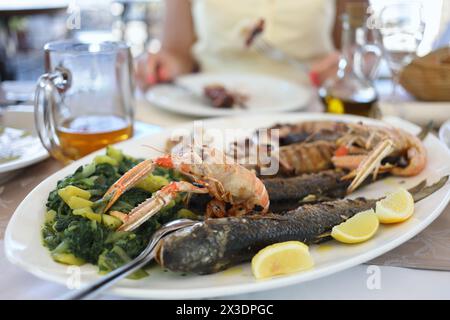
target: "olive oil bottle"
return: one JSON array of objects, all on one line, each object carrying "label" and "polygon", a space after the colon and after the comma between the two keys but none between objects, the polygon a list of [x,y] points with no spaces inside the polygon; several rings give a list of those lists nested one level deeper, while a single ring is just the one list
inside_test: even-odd
[{"label": "olive oil bottle", "polygon": [[323,85],[319,90],[319,95],[325,107],[325,111],[329,113],[342,114],[351,114],[370,117],[378,110],[377,106],[378,96],[372,82],[381,57],[381,50],[375,45],[371,43],[371,31],[366,27],[367,15],[367,6],[359,3],[349,3],[346,8],[346,12],[342,17],[343,26],[342,39],[342,52],[337,73],[332,77],[326,80]]},{"label": "olive oil bottle", "polygon": [[360,116],[371,117],[375,117],[376,113],[378,109],[377,104],[377,100],[376,96],[370,100],[363,100],[359,101],[355,100],[348,100],[345,98],[343,99],[336,96],[327,95],[321,98],[320,96],[322,102],[326,108],[326,113],[341,114],[351,114]]}]

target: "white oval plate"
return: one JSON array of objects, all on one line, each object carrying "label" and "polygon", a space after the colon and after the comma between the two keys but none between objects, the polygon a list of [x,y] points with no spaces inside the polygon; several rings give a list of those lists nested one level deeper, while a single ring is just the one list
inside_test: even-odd
[{"label": "white oval plate", "polygon": [[[189,91],[183,89],[173,85],[164,84],[158,85],[150,89],[146,94],[147,101],[160,108],[170,111],[191,116],[204,117],[231,116],[244,113],[281,112],[299,110],[305,108],[310,100],[311,96],[311,90],[306,87],[300,85],[286,80],[265,75],[255,74],[211,73],[198,73],[179,77],[175,80],[185,88],[189,88]],[[220,84],[231,90],[235,90],[241,93],[248,95],[247,109],[225,109],[215,108],[204,103],[200,97],[202,97],[204,87],[211,84]],[[194,98],[191,92],[195,93]]]},{"label": "white oval plate", "polygon": [[[450,183],[439,191],[416,204],[415,214],[412,218],[401,224],[389,226],[382,226],[374,238],[362,244],[356,245],[345,245],[333,241],[320,245],[311,245],[311,252],[315,261],[315,267],[310,270],[292,275],[276,277],[270,280],[258,281],[252,276],[249,262],[219,273],[204,276],[192,275],[183,276],[169,272],[165,272],[157,266],[150,268],[150,277],[136,281],[125,279],[111,289],[111,293],[132,297],[169,299],[186,298],[199,298],[223,296],[266,290],[299,283],[319,278],[354,266],[368,261],[400,245],[420,232],[436,219],[449,202],[450,196]],[[40,232],[44,218],[46,197],[59,180],[71,173],[79,166],[92,160],[94,153],[66,167],[48,178],[36,187],[20,204],[8,225],[5,237],[5,252],[10,261],[41,278],[65,284],[73,271],[66,266],[53,262],[47,249],[41,245]],[[376,182],[356,192],[353,196],[379,197],[394,189],[399,184],[407,188],[415,185],[425,178],[431,183],[450,173],[450,155],[445,146],[433,135],[429,135],[425,141],[429,159],[426,169],[418,176],[406,179],[390,178]],[[227,118],[204,121],[205,126],[212,128],[254,128],[271,125],[277,122],[291,122],[315,119],[337,119],[347,121],[355,121],[362,120],[366,123],[377,123],[373,120],[347,116],[340,117],[317,114],[295,114],[263,115],[250,118]],[[146,136],[118,144],[123,151],[131,155],[141,157],[152,157],[158,154],[144,145],[151,145],[157,148],[163,148],[165,140],[171,133],[171,129],[160,133]],[[81,279],[83,283],[98,279],[97,268],[91,265],[81,266]],[[386,122],[414,133],[419,132],[419,127],[397,118],[389,118]],[[183,128],[191,128],[192,124],[185,124]]]}]

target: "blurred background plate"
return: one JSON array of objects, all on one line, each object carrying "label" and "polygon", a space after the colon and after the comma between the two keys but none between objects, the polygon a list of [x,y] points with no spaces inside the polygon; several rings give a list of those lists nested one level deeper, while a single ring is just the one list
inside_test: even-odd
[{"label": "blurred background plate", "polygon": [[[4,107],[0,109],[0,184],[14,177],[23,168],[39,162],[49,157],[47,150],[42,145],[36,133],[34,125],[34,107],[30,105],[18,105],[16,106]],[[2,154],[8,152],[4,150],[4,146],[2,142],[2,128],[10,128],[11,135],[18,135],[17,129],[21,130],[29,135],[25,137],[27,141],[22,141],[21,144],[25,143],[27,147],[20,147],[21,151],[20,156],[16,159],[9,161],[1,161]],[[159,126],[143,123],[135,120],[134,127],[134,137],[138,137],[143,135],[157,132],[161,130]],[[13,148],[17,145],[12,144]]]},{"label": "blurred background plate", "polygon": [[[258,74],[213,73],[201,73],[178,77],[176,85],[167,84],[159,85],[152,88],[147,92],[146,97],[149,102],[156,106],[166,110],[191,116],[206,117],[224,116],[248,113],[281,112],[298,110],[306,107],[311,98],[311,90],[308,88],[295,83],[274,77]],[[204,86],[215,84],[224,86],[226,89],[238,92],[248,96],[247,105],[247,109],[234,108],[230,109],[216,108],[207,104],[202,99]]]},{"label": "blurred background plate", "polygon": [[[0,128],[4,129],[0,131],[0,183],[12,178],[20,169],[46,159],[48,154],[38,138],[34,129],[34,118],[31,106],[16,106],[12,107],[7,107],[2,109],[0,115]],[[7,161],[1,161],[2,154],[11,154],[14,159]],[[14,142],[10,144],[12,148],[7,147],[6,135],[10,135],[8,140],[14,138]],[[21,131],[24,135],[20,134]]]}]

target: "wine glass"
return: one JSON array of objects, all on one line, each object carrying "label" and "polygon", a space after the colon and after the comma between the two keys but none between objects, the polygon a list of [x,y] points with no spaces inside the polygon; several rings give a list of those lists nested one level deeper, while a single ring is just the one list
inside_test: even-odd
[{"label": "wine glass", "polygon": [[381,11],[379,15],[379,34],[383,54],[391,71],[393,80],[392,93],[392,97],[395,97],[397,88],[399,83],[399,76],[404,67],[408,65],[411,61],[417,57],[417,52],[424,35],[425,25],[422,15],[422,4],[414,1],[408,1],[406,2],[398,3],[385,6]]}]

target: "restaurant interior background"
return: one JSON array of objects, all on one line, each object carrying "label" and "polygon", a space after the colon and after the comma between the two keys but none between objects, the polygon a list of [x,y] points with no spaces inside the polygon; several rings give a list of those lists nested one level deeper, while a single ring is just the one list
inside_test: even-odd
[{"label": "restaurant interior background", "polygon": [[[57,0],[53,1],[25,1],[32,6],[37,4],[38,9],[12,13],[0,13],[0,80],[30,80],[35,81],[44,70],[42,65],[44,44],[51,41],[71,38],[86,41],[126,40],[131,46],[133,55],[138,56],[147,48],[154,51],[159,50],[161,31],[161,21],[163,6],[163,1],[159,0],[127,1],[114,1],[106,0],[92,1],[88,0],[74,1]],[[2,1],[10,3],[6,6],[14,6],[14,2]],[[24,3],[24,8],[28,4]]]},{"label": "restaurant interior background", "polygon": [[[24,1],[30,3],[38,3],[42,10],[18,12],[5,14],[0,12],[0,81],[11,80],[35,81],[43,71],[43,45],[50,41],[63,38],[72,38],[84,41],[125,40],[131,45],[132,54],[136,57],[146,50],[156,52],[160,49],[161,28],[164,6],[164,0],[99,0],[95,1],[85,0],[73,0],[35,1]],[[420,0],[423,5],[423,11],[426,28],[423,41],[419,51],[419,55],[424,55],[432,50],[450,43],[450,6],[448,0]],[[392,0],[372,0],[371,4],[375,10],[382,8],[386,4],[396,2]],[[4,0],[0,4],[10,6],[14,3]]]},{"label": "restaurant interior background", "polygon": [[[30,102],[33,101],[35,85],[38,78],[44,71],[44,56],[43,45],[53,40],[70,39],[85,41],[123,40],[129,43],[133,57],[137,58],[145,52],[155,53],[160,50],[164,15],[164,0],[70,0],[38,1],[30,0],[13,2],[0,0],[0,105]],[[450,46],[450,0],[418,0],[422,5],[422,17],[425,27],[422,40],[417,52],[420,57],[438,48]],[[403,101],[411,101],[410,97],[400,85],[392,89],[392,74],[386,61],[382,58],[377,69],[374,85],[377,89],[379,96],[388,98],[379,106],[384,114],[405,117],[405,113],[411,114],[405,118],[422,125],[429,120],[434,120],[436,126],[444,122],[446,115],[442,107],[435,103],[432,119],[422,117],[423,106],[418,104],[409,112],[395,106],[389,99],[393,94],[392,90],[401,96]],[[388,4],[396,4],[397,0],[371,0],[370,5],[376,15]],[[164,123],[173,124],[174,115],[166,117],[166,113],[160,113]],[[341,40],[341,31],[333,35],[335,45],[339,47]],[[321,106],[311,106],[310,111],[320,111]],[[141,90],[135,91],[141,98]]]}]

